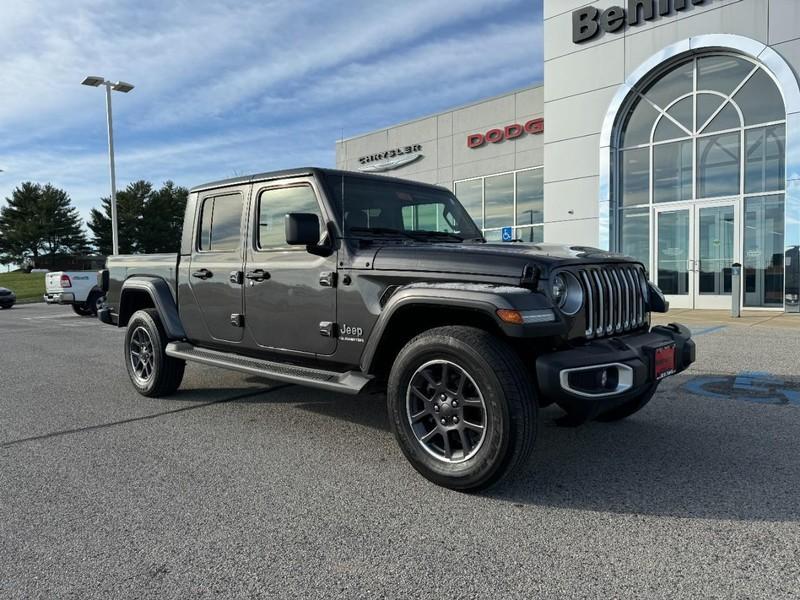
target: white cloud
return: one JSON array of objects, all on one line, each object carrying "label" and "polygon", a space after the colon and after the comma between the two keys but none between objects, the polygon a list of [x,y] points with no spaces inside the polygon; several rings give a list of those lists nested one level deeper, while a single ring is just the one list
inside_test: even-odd
[{"label": "white cloud", "polygon": [[[205,2],[142,0],[40,0],[6,3],[0,23],[0,169],[0,198],[23,180],[50,181],[68,190],[84,215],[108,189],[103,93],[78,85],[84,75],[95,74],[132,81],[137,87],[130,95],[114,94],[119,187],[131,179],[146,178],[158,183],[168,177],[186,186],[240,172],[333,162],[334,142],[343,128],[346,135],[428,113],[534,81],[541,75],[541,23],[524,0],[502,0],[371,2],[209,0]],[[519,9],[518,18],[492,23],[508,7]]]}]

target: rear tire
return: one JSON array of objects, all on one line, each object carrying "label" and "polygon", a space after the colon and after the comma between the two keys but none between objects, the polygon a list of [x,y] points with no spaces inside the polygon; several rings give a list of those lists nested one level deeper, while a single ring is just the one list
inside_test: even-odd
[{"label": "rear tire", "polygon": [[658,387],[658,383],[654,383],[650,388],[638,396],[611,410],[596,417],[595,420],[601,422],[615,422],[626,418],[634,414],[646,406],[655,393]]},{"label": "rear tire", "polygon": [[165,350],[168,340],[159,316],[155,308],[136,311],[129,321],[125,339],[124,357],[127,370],[133,386],[141,395],[149,397],[161,397],[171,395],[179,388],[184,374],[185,361],[167,356]]},{"label": "rear tire", "polygon": [[72,308],[75,313],[80,316],[90,316],[92,313],[91,309],[87,303],[72,303]]},{"label": "rear tire", "polygon": [[477,491],[495,484],[527,459],[534,445],[537,423],[537,401],[525,367],[516,353],[502,340],[481,329],[463,326],[447,326],[426,331],[410,341],[397,356],[389,376],[387,400],[390,424],[402,451],[415,469],[432,482],[458,491]]}]

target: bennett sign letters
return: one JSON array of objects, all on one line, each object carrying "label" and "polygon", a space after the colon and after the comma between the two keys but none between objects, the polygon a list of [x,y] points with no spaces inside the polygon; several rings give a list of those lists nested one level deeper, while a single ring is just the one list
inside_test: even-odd
[{"label": "bennett sign letters", "polygon": [[617,32],[626,24],[630,26],[638,24],[641,20],[648,21],[655,19],[656,15],[665,16],[672,12],[685,10],[689,4],[694,5],[704,4],[705,0],[628,0],[626,9],[620,6],[612,6],[602,11],[593,6],[587,6],[573,12],[572,16],[573,28],[573,43],[579,43],[587,41],[595,37],[601,30],[607,33]]}]

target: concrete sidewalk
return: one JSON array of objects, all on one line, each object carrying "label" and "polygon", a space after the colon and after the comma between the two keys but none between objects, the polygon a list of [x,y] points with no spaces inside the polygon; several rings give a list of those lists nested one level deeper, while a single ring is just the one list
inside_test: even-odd
[{"label": "concrete sidewalk", "polygon": [[766,327],[800,331],[800,314],[764,311],[742,311],[740,318],[733,318],[728,310],[707,310],[673,309],[665,314],[652,313],[652,324],[663,324],[671,322],[679,322],[688,326],[707,325],[716,325],[750,327]]}]

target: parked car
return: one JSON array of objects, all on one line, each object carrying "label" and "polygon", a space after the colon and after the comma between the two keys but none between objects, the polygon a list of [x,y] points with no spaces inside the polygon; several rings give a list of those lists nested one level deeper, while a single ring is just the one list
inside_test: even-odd
[{"label": "parked car", "polygon": [[15,293],[11,290],[6,288],[0,287],[0,309],[10,309],[16,302],[16,297]]},{"label": "parked car", "polygon": [[439,484],[459,490],[477,490],[493,484],[524,461],[535,444],[538,408],[555,402],[576,422],[592,418],[612,422],[637,412],[651,400],[661,380],[687,368],[696,358],[689,330],[680,325],[650,327],[650,311],[664,312],[669,308],[659,289],[647,281],[643,265],[633,259],[592,248],[549,244],[488,243],[457,198],[446,188],[380,176],[312,168],[243,177],[196,187],[190,193],[179,254],[112,256],[99,276],[109,304],[98,313],[101,321],[126,328],[125,364],[134,388],[145,396],[167,396],[179,388],[187,361],[255,374],[275,380],[353,394],[369,388],[386,390],[390,425],[405,456],[422,475]]},{"label": "parked car", "polygon": [[98,310],[103,306],[104,294],[97,284],[97,274],[93,271],[56,271],[45,274],[45,288],[44,301],[49,304],[66,304],[71,305],[75,313],[82,316],[96,315]]}]

